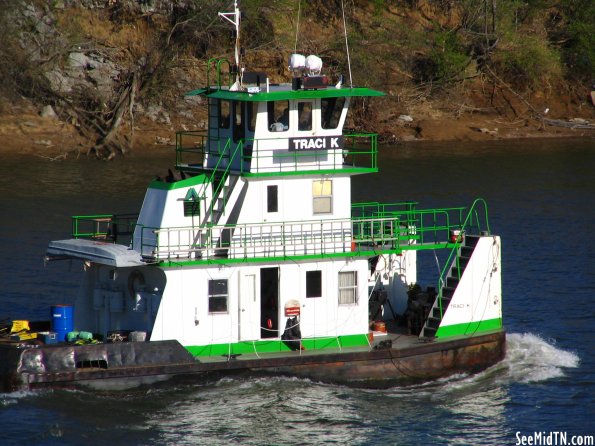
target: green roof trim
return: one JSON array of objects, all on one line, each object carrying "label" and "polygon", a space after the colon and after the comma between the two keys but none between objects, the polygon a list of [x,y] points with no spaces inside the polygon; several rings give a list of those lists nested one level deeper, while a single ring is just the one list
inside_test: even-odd
[{"label": "green roof trim", "polygon": [[209,181],[206,175],[202,174],[195,176],[178,181],[174,182],[167,182],[158,180],[154,180],[148,185],[149,189],[172,190],[202,184]]},{"label": "green roof trim", "polygon": [[377,168],[347,168],[345,169],[332,169],[310,170],[299,171],[301,170],[290,171],[251,173],[242,172],[240,176],[253,178],[262,177],[274,177],[297,176],[305,176],[338,175],[343,174],[347,175],[373,173],[379,172]]},{"label": "green roof trim", "polygon": [[245,91],[232,91],[221,89],[208,89],[204,88],[191,91],[185,94],[185,96],[191,96],[204,95],[210,98],[239,101],[252,102],[258,102],[284,100],[309,99],[322,98],[349,97],[373,97],[386,96],[383,92],[365,87],[343,88],[331,88],[304,90],[303,89],[297,90],[285,89],[266,92],[252,93]]}]

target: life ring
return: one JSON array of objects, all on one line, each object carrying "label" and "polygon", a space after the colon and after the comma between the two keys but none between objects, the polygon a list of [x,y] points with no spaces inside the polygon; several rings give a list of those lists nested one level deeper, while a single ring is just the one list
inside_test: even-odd
[{"label": "life ring", "polygon": [[136,299],[136,295],[135,284],[139,284],[141,286],[145,286],[145,280],[144,276],[140,270],[136,269],[129,274],[128,280],[128,288],[129,294],[132,299]]}]

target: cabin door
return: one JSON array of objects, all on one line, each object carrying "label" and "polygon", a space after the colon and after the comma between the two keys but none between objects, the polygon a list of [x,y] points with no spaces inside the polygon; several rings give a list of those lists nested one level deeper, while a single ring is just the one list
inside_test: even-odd
[{"label": "cabin door", "polygon": [[239,337],[240,341],[254,340],[259,339],[260,334],[259,325],[260,319],[258,301],[256,292],[257,288],[257,271],[250,273],[242,273],[239,282],[240,287],[239,294],[240,298],[239,307]]},{"label": "cabin door", "polygon": [[272,268],[261,268],[260,273],[260,293],[261,301],[260,305],[261,313],[261,338],[274,338],[279,337],[279,267]]}]

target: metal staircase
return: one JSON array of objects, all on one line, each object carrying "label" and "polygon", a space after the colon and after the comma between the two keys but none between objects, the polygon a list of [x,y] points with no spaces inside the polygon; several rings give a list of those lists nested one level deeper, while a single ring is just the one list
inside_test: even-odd
[{"label": "metal staircase", "polygon": [[463,244],[457,249],[455,257],[452,262],[447,275],[444,279],[440,278],[439,290],[438,294],[430,311],[420,335],[421,338],[432,338],[434,337],[447,310],[456,289],[461,279],[474,251],[480,236],[474,235],[465,235]]}]

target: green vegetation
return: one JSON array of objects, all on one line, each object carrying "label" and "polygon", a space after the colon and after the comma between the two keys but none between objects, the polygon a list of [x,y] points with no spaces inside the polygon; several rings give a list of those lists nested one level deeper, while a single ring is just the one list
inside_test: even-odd
[{"label": "green vegetation", "polygon": [[[582,91],[593,83],[595,70],[595,0],[316,0],[280,0],[273,2],[242,0],[242,44],[248,69],[267,71],[273,82],[286,81],[288,74],[284,67],[297,42],[297,52],[321,55],[328,73],[334,76],[342,73],[347,81],[348,67],[345,49],[342,4],[345,8],[354,84],[388,90],[391,96],[380,101],[382,108],[394,97],[407,108],[407,100],[430,100],[440,94],[457,90],[464,96],[471,79],[493,105],[496,92],[506,91],[525,96],[548,88],[552,91]],[[127,141],[114,138],[120,122],[133,119],[134,104],[161,103],[170,110],[181,93],[204,82],[205,63],[211,57],[232,57],[233,36],[229,25],[216,16],[218,11],[230,11],[229,0],[192,0],[184,2],[120,0],[97,7],[96,1],[4,0],[0,2],[0,109],[9,101],[23,97],[35,104],[52,104],[61,119],[76,122],[84,136],[96,140],[95,150],[106,146],[110,157],[116,151],[124,151]],[[377,120],[377,112],[364,103],[355,107],[356,125]],[[94,66],[91,70],[76,72],[76,63],[86,59]],[[100,66],[107,74],[99,76],[96,66]],[[300,15],[296,38],[299,3]]]},{"label": "green vegetation", "polygon": [[552,16],[551,20],[555,22],[560,21],[564,22],[552,34],[555,44],[560,45],[569,77],[582,77],[595,76],[595,3],[591,0],[561,0],[559,15]]}]

